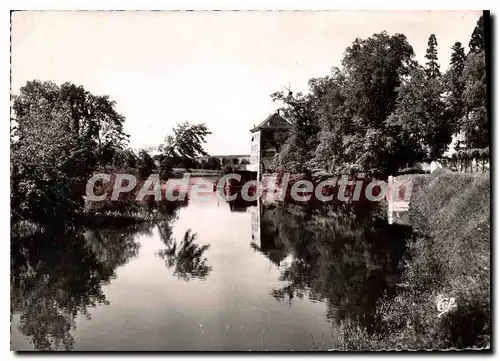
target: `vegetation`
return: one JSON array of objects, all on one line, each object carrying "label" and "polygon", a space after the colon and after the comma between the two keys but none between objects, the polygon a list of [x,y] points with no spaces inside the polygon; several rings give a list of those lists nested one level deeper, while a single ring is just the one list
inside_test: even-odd
[{"label": "vegetation", "polygon": [[204,150],[202,145],[205,141],[205,137],[211,133],[205,124],[200,124],[192,125],[187,122],[178,125],[173,131],[174,135],[168,135],[165,139],[165,143],[158,148],[161,153],[160,159],[161,169],[161,174],[162,178],[167,178],[173,167],[179,164],[184,166],[187,170],[193,167],[196,163],[195,157],[199,155],[208,155]]},{"label": "vegetation", "polygon": [[[378,302],[376,313],[381,327],[374,332],[355,322],[346,322],[342,324],[340,342],[335,346],[342,349],[359,350],[388,348],[393,349],[437,349],[479,347],[489,347],[491,331],[490,290],[490,179],[488,174],[453,173],[442,169],[429,176],[416,176],[417,191],[412,200],[410,211],[411,220],[415,233],[408,239],[405,269],[395,294]],[[437,302],[443,297],[455,297],[457,306],[438,319]]]},{"label": "vegetation", "polygon": [[360,171],[379,177],[384,177],[419,162],[441,159],[452,139],[452,134],[462,131],[466,134],[466,149],[489,147],[488,120],[486,109],[486,72],[483,16],[473,32],[467,56],[460,42],[455,43],[449,69],[442,75],[438,62],[437,44],[438,40],[433,33],[429,38],[425,65],[418,64],[414,59],[414,52],[405,35],[401,34],[390,35],[385,32],[376,34],[366,39],[357,39],[345,51],[341,68],[334,68],[330,74],[321,78],[314,78],[309,81],[309,94],[295,93],[288,89],[274,93],[271,98],[282,103],[282,113],[292,124],[287,138],[276,157],[278,169],[299,173],[312,174],[319,171],[337,175]]},{"label": "vegetation", "polygon": [[[67,82],[60,86],[53,83],[34,80],[22,87],[18,95],[13,96],[13,116],[11,123],[11,223],[23,222],[60,227],[81,222],[83,214],[87,219],[94,206],[84,203],[87,182],[92,174],[99,171],[115,174],[119,171],[123,173],[132,173],[144,180],[155,171],[167,179],[172,169],[172,165],[179,161],[186,165],[198,155],[205,154],[202,145],[210,132],[204,124],[192,125],[185,123],[178,125],[159,148],[162,152],[159,170],[150,154],[143,148],[137,153],[128,147],[128,136],[123,129],[125,118],[116,111],[114,102],[106,96],[96,96],[83,88]],[[124,215],[139,211],[137,204],[130,198],[116,205]]]}]

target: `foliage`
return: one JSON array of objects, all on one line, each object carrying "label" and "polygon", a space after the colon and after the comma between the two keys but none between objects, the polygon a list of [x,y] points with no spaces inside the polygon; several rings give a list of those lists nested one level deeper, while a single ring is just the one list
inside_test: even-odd
[{"label": "foliage", "polygon": [[471,39],[469,43],[470,51],[475,53],[480,52],[484,52],[485,50],[485,38],[484,23],[484,19],[482,15],[478,20],[475,28],[471,36]]},{"label": "foliage", "polygon": [[398,34],[391,36],[384,32],[365,39],[356,39],[352,45],[347,48],[342,63],[343,69],[334,69],[329,76],[310,80],[310,93],[305,95],[280,92],[273,94],[273,98],[285,104],[284,115],[293,124],[290,134],[278,157],[283,167],[291,171],[305,172],[320,168],[326,169],[333,173],[361,169],[365,172],[376,174],[383,174],[397,170],[397,159],[390,156],[398,151],[398,145],[384,121],[394,110],[398,94],[397,90],[414,67],[413,52],[404,35]]},{"label": "foliage", "polygon": [[[342,336],[338,349],[361,350],[385,348],[404,350],[461,348],[474,347],[489,347],[491,331],[490,290],[490,182],[489,174],[473,174],[455,173],[442,169],[429,176],[420,176],[418,191],[411,200],[410,217],[416,233],[408,240],[405,270],[396,293],[390,297],[386,297],[378,303],[376,312],[381,322],[380,328],[374,332],[356,322],[344,322],[339,330]],[[436,304],[443,297],[455,297],[457,306],[439,318]]]},{"label": "foliage", "polygon": [[214,157],[209,157],[206,163],[204,164],[203,169],[220,170],[221,166],[221,163],[219,159]]},{"label": "foliage", "polygon": [[334,68],[328,76],[310,79],[308,94],[294,93],[289,89],[276,92],[270,96],[282,104],[282,115],[293,124],[276,156],[279,171],[309,174],[324,172],[333,175],[360,172],[382,177],[395,173],[418,162],[440,159],[449,146],[453,134],[465,130],[467,148],[484,148],[489,145],[486,103],[486,76],[483,17],[481,17],[472,35],[470,46],[472,50],[466,55],[460,42],[454,44],[449,70],[442,77],[438,59],[437,47],[438,42],[434,33],[429,36],[425,65],[421,66],[414,59],[413,49],[403,34],[388,35],[385,31],[364,39],[357,39],[345,50],[341,68]]},{"label": "foliage", "polygon": [[453,52],[451,56],[450,68],[445,75],[445,81],[446,87],[449,91],[449,104],[451,115],[452,123],[455,124],[454,131],[457,134],[463,126],[463,120],[465,113],[465,105],[463,95],[465,87],[464,79],[462,77],[463,72],[465,65],[466,58],[464,50],[460,42],[456,42],[452,48]]},{"label": "foliage", "polygon": [[437,51],[437,44],[438,46],[437,40],[435,34],[431,34],[428,41],[428,46],[425,58],[428,60],[425,65],[426,73],[427,77],[432,79],[439,78],[441,75],[440,71],[440,67],[437,61],[438,60]]},{"label": "foliage", "polygon": [[164,177],[169,174],[174,166],[179,165],[183,165],[187,170],[197,164],[195,157],[201,155],[208,155],[203,148],[206,136],[210,135],[211,133],[205,124],[197,124],[193,125],[185,122],[173,128],[173,134],[166,136],[164,144],[160,145],[159,149],[162,155],[160,162],[161,168],[161,175]]},{"label": "foliage", "polygon": [[148,154],[146,150],[142,149],[139,151],[138,158],[138,162],[137,166],[141,179],[146,179],[148,178],[150,174],[152,174],[156,167],[155,163],[152,157]]},{"label": "foliage", "polygon": [[13,96],[13,119],[14,129],[11,135],[11,213],[13,221],[24,219],[42,223],[52,223],[61,225],[65,221],[72,221],[83,206],[83,195],[88,178],[98,165],[111,160],[119,150],[124,148],[128,136],[123,132],[124,117],[114,109],[115,103],[106,96],[95,96],[81,87],[68,83],[58,86],[51,82],[41,82],[36,80],[28,82],[21,89],[19,95]]},{"label": "foliage", "polygon": [[474,148],[483,148],[489,146],[489,124],[487,110],[487,96],[486,98],[487,83],[485,55],[484,51],[479,53],[472,52],[468,54],[462,76],[462,80],[465,84],[465,88],[463,94],[466,111],[466,120],[465,124],[466,140],[467,146]]},{"label": "foliage", "polygon": [[429,161],[440,158],[443,153],[447,148],[452,138],[452,125],[450,124],[445,102],[441,96],[443,88],[440,78],[435,76],[429,77],[429,69],[417,68],[412,72],[409,81],[400,88],[398,101],[396,109],[392,116],[388,118],[387,124],[398,131],[398,139],[400,143],[400,152],[404,150],[407,161],[410,165],[418,161]]}]

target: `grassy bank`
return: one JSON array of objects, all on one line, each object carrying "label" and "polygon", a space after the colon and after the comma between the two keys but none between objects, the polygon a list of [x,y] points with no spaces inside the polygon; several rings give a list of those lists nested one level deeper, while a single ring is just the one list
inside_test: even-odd
[{"label": "grassy bank", "polygon": [[[407,242],[404,273],[394,296],[384,298],[377,306],[377,317],[380,325],[374,335],[369,333],[363,328],[351,321],[340,324],[338,338],[335,342],[335,348],[353,350],[382,349],[435,349],[489,347],[491,330],[490,307],[490,175],[481,173],[469,174],[452,172],[444,169],[429,175],[417,175],[413,177],[414,188],[410,206],[410,219],[415,233]],[[454,297],[457,306],[438,318],[437,302],[444,297]]]}]

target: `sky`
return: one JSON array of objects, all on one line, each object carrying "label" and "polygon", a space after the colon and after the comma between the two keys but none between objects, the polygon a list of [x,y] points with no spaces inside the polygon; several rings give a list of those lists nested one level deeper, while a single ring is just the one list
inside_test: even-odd
[{"label": "sky", "polygon": [[206,123],[213,134],[208,137],[204,149],[210,154],[250,154],[250,129],[280,107],[269,98],[273,92],[289,87],[294,91],[306,92],[309,78],[327,75],[333,66],[339,66],[345,49],[357,38],[366,38],[385,29],[389,34],[404,33],[416,54],[416,60],[423,63],[429,35],[435,33],[438,43],[438,56],[442,71],[448,68],[452,44],[459,40],[467,49],[470,38],[481,11],[252,11],[195,12],[175,11],[150,12],[144,11],[27,11],[13,13],[11,35],[11,89],[14,94],[30,79],[48,80],[61,84],[67,81],[83,86],[94,94],[106,94],[117,103],[116,109],[126,117],[124,128],[130,136],[130,145],[134,148],[159,145],[177,123],[188,121],[192,123]]}]

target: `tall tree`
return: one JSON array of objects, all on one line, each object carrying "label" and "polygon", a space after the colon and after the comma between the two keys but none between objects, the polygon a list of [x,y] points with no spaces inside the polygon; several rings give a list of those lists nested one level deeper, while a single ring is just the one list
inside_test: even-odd
[{"label": "tall tree", "polygon": [[478,20],[475,28],[471,36],[471,38],[469,44],[470,51],[478,53],[479,52],[485,51],[485,44],[484,23],[484,19],[482,15]]},{"label": "tall tree", "polygon": [[346,50],[343,62],[346,79],[343,93],[346,100],[345,117],[352,123],[349,131],[344,138],[344,155],[347,166],[355,167],[364,172],[377,174],[383,176],[396,172],[399,166],[392,154],[397,154],[396,142],[393,135],[389,132],[386,123],[387,118],[395,109],[399,88],[415,66],[413,47],[408,43],[405,35],[401,34],[389,35],[384,32],[363,40],[358,39]]},{"label": "tall tree", "polygon": [[399,131],[399,139],[403,140],[408,147],[410,159],[414,161],[428,161],[440,158],[451,140],[452,130],[446,105],[441,96],[443,89],[439,80],[435,78],[427,78],[426,69],[419,68],[414,70],[409,81],[401,87],[398,100],[398,105],[393,115],[388,121],[389,126],[396,127]]},{"label": "tall tree", "polygon": [[479,19],[473,32],[469,43],[470,51],[467,55],[464,68],[461,79],[464,84],[463,101],[466,109],[465,113],[466,117],[464,126],[466,134],[466,142],[468,147],[473,148],[484,148],[489,146],[489,121],[486,107],[487,95],[487,80],[486,67],[485,46],[484,23],[483,15]]},{"label": "tall tree", "polygon": [[459,132],[463,126],[463,118],[465,114],[465,105],[463,97],[463,93],[465,88],[465,84],[463,80],[462,75],[465,65],[466,58],[464,49],[459,41],[453,45],[449,71],[446,74],[446,85],[449,92],[449,105],[451,114],[450,115],[453,119],[453,125],[455,123],[454,132]]},{"label": "tall tree", "polygon": [[486,66],[485,59],[485,53],[483,51],[478,53],[470,52],[467,56],[466,62],[462,77],[465,87],[463,94],[466,111],[465,129],[467,146],[471,148],[484,148],[489,146],[489,124],[486,105],[487,91]]},{"label": "tall tree", "polygon": [[437,40],[435,34],[431,34],[428,41],[428,45],[425,57],[427,59],[426,66],[426,73],[428,77],[433,79],[437,78],[441,76],[439,63],[438,65]]},{"label": "tall tree", "polygon": [[282,110],[284,118],[291,122],[291,127],[285,142],[277,155],[279,165],[285,168],[289,171],[298,172],[308,172],[307,162],[314,156],[313,151],[317,144],[317,138],[318,128],[316,111],[318,102],[315,98],[318,96],[312,88],[310,94],[304,94],[300,92],[294,93],[288,89],[287,90],[276,92],[271,95],[273,101],[278,101],[283,105]]}]

